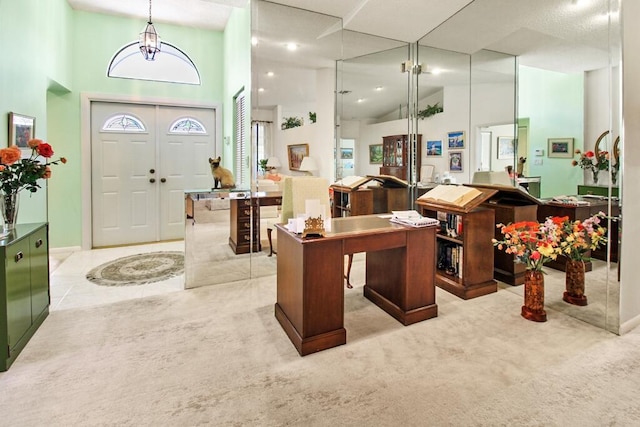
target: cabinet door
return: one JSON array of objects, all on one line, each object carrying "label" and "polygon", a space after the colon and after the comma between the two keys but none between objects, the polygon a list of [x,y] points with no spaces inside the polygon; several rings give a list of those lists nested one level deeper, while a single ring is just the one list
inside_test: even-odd
[{"label": "cabinet door", "polygon": [[15,346],[31,325],[31,300],[30,277],[29,252],[29,239],[22,239],[7,247],[7,260],[6,258],[7,268],[6,286],[7,292],[7,313],[8,333],[9,337],[8,341],[10,349],[16,347]]},{"label": "cabinet door", "polygon": [[48,248],[47,228],[43,227],[30,236],[29,240],[30,246],[31,287],[31,301],[32,323],[48,306],[50,301],[49,294]]}]

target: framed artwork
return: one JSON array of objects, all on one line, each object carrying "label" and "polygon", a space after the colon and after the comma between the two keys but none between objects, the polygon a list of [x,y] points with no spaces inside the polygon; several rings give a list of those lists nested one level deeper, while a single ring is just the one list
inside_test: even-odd
[{"label": "framed artwork", "polygon": [[457,151],[455,152],[449,152],[449,171],[452,172],[463,172],[463,152],[459,152]]},{"label": "framed artwork", "polygon": [[448,148],[451,149],[460,149],[464,148],[465,131],[456,131],[454,132],[449,132],[448,135]]},{"label": "framed artwork", "polygon": [[513,137],[497,137],[497,159],[513,159],[515,154],[515,141]]},{"label": "framed artwork", "polygon": [[298,171],[303,158],[309,155],[309,144],[296,144],[294,145],[288,145],[288,155],[289,169],[291,170]]},{"label": "framed artwork", "polygon": [[35,138],[35,118],[28,116],[11,112],[9,114],[9,145],[15,145],[23,149],[29,149],[27,142],[31,139]]},{"label": "framed artwork", "polygon": [[373,144],[369,145],[369,160],[370,164],[382,164],[383,158],[383,145],[381,144]]},{"label": "framed artwork", "polygon": [[442,156],[442,140],[428,140],[426,144],[426,150],[427,156]]},{"label": "framed artwork", "polygon": [[574,154],[574,138],[548,138],[548,158],[572,158]]},{"label": "framed artwork", "polygon": [[341,159],[353,159],[353,148],[341,148]]}]

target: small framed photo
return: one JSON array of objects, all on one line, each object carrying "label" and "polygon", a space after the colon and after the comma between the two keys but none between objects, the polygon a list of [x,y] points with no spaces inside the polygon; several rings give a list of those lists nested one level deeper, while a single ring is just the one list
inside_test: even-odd
[{"label": "small framed photo", "polygon": [[288,145],[288,153],[289,169],[294,171],[298,171],[304,157],[309,155],[309,144],[295,144],[293,145]]},{"label": "small framed photo", "polygon": [[426,144],[426,155],[429,156],[442,156],[442,140],[428,140]]},{"label": "small framed photo", "polygon": [[548,138],[548,158],[572,158],[574,154],[574,138]]},{"label": "small framed photo", "polygon": [[455,151],[457,152],[449,152],[449,171],[452,172],[463,172],[463,152],[459,152]]},{"label": "small framed photo", "polygon": [[448,149],[460,149],[464,148],[465,144],[465,131],[456,131],[454,132],[448,132]]},{"label": "small framed photo", "polygon": [[29,149],[27,142],[35,137],[35,118],[28,116],[11,112],[9,114],[9,145],[15,145],[23,149]]},{"label": "small framed photo", "polygon": [[515,154],[515,141],[513,137],[497,137],[497,159],[513,159]]},{"label": "small framed photo", "polygon": [[369,146],[369,160],[370,164],[382,164],[383,158],[383,144],[372,144],[370,145]]},{"label": "small framed photo", "polygon": [[341,159],[353,159],[353,148],[342,148],[340,149],[341,153]]}]

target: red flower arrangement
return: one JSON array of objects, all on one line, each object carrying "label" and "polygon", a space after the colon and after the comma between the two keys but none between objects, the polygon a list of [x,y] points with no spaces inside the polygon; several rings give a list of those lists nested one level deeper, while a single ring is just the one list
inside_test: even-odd
[{"label": "red flower arrangement", "polygon": [[31,192],[36,192],[40,187],[37,181],[40,179],[47,179],[51,177],[51,170],[50,165],[64,164],[68,161],[63,157],[53,161],[48,160],[55,154],[50,144],[38,139],[32,139],[28,141],[28,145],[31,149],[31,153],[29,158],[22,158],[22,152],[20,148],[14,145],[7,148],[0,149],[0,188],[5,195],[17,193],[25,188]]},{"label": "red flower arrangement", "polygon": [[562,233],[561,225],[566,218],[554,217],[549,217],[544,223],[540,223],[533,221],[524,221],[513,223],[507,225],[501,224],[496,225],[504,236],[504,240],[492,239],[493,244],[507,253],[515,255],[515,262],[525,264],[528,270],[542,271],[542,267],[546,262],[556,259],[561,250],[560,245]]}]

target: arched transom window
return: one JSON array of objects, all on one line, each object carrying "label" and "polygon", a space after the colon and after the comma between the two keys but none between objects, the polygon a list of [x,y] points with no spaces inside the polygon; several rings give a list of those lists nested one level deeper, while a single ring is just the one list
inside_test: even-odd
[{"label": "arched transom window", "polygon": [[102,131],[121,132],[146,132],[146,128],[141,120],[131,115],[122,113],[119,113],[106,119],[102,127]]},{"label": "arched transom window", "polygon": [[181,118],[172,123],[169,129],[169,133],[174,134],[206,134],[207,130],[201,122],[194,118],[190,117],[184,117],[186,118]]}]

